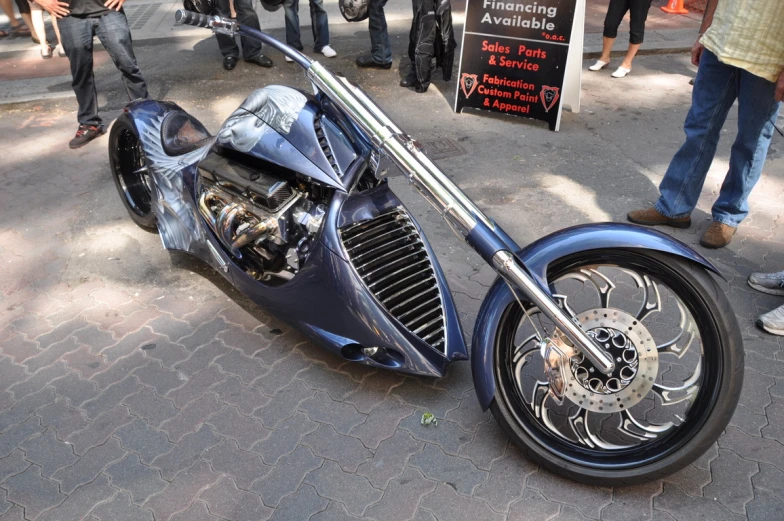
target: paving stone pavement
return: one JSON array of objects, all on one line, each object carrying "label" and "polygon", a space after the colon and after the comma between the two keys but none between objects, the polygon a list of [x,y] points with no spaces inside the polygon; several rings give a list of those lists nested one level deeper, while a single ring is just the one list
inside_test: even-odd
[{"label": "paving stone pavement", "polygon": [[[723,284],[738,315],[746,346],[746,383],[737,413],[719,442],[694,464],[665,480],[636,487],[612,489],[578,484],[550,475],[520,455],[476,401],[468,363],[453,364],[443,379],[413,378],[359,366],[329,354],[236,292],[211,270],[186,256],[162,251],[157,237],[132,226],[107,175],[106,137],[75,153],[62,150],[74,126],[73,107],[55,104],[0,112],[5,157],[0,167],[0,373],[0,520],[140,520],[171,521],[350,520],[698,520],[779,520],[784,509],[784,341],[755,330],[752,318],[781,301],[752,291],[744,282],[751,270],[780,270],[784,264],[784,144],[775,140],[764,179],[752,196],[752,213],[729,249],[707,253],[729,279]],[[437,91],[421,99],[435,120],[423,123],[408,109],[394,105],[395,87],[373,75],[360,78],[415,136],[433,127],[458,141],[463,133],[472,137],[461,142],[476,155],[444,160],[462,187],[516,236],[526,241],[575,222],[622,218],[625,209],[650,195],[680,137],[680,123],[688,103],[685,72],[685,58],[644,57],[625,88],[587,75],[582,115],[566,115],[560,135],[502,118],[451,115]],[[422,222],[443,262],[467,333],[493,276],[402,183],[392,183]],[[186,100],[212,126],[240,101],[237,96],[216,100],[170,84],[169,97]],[[704,212],[694,229],[674,234],[692,245],[707,226]],[[425,409],[437,415],[438,427],[423,427],[418,420]],[[99,90],[117,95],[119,88],[100,73]],[[715,195],[722,172],[713,170],[705,194]],[[473,178],[482,161],[502,173]],[[516,139],[525,139],[531,152],[523,163]],[[531,220],[522,224],[514,213],[528,211]],[[726,162],[728,144],[724,143],[719,159]],[[635,123],[647,129],[628,132]]]}]

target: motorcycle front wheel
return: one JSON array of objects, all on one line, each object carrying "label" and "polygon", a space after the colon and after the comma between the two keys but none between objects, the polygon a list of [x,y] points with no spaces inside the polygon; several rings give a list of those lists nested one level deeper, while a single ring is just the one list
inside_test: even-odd
[{"label": "motorcycle front wheel", "polygon": [[503,314],[496,338],[494,373],[497,391],[491,409],[497,421],[530,458],[558,475],[596,485],[628,485],[651,481],[676,472],[702,455],[717,439],[730,420],[739,399],[743,377],[743,349],[739,327],[725,294],[703,267],[681,258],[645,250],[592,250],[561,258],[548,268],[549,287],[559,304],[614,358],[616,367],[610,375],[603,374],[578,352],[570,354],[562,403],[550,392],[539,342],[543,337],[559,337],[558,329],[533,305],[524,301],[512,303]]}]

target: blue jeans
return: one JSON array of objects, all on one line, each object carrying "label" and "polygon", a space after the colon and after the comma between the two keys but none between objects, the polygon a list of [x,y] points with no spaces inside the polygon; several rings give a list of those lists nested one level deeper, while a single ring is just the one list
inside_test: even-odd
[{"label": "blue jeans", "polygon": [[692,106],[683,125],[687,140],[673,158],[659,188],[661,196],[654,207],[667,217],[675,218],[689,215],[696,205],[708,171],[714,158],[722,127],[733,102],[738,99],[738,133],[730,152],[729,168],[717,199],[712,208],[713,220],[736,228],[748,213],[748,196],[759,179],[773,133],[780,103],[774,101],[775,84],[741,69],[720,62],[716,56],[706,49],[702,54],[692,94]]},{"label": "blue jeans", "polygon": [[388,0],[369,0],[368,8],[369,32],[371,43],[371,57],[376,63],[387,64],[392,62],[392,54],[384,11],[384,6]]},{"label": "blue jeans", "polygon": [[[310,15],[314,44],[314,52],[320,52],[325,46],[329,45],[329,39],[328,16],[323,7],[323,0],[309,0],[310,8]],[[303,50],[300,32],[300,23],[298,14],[299,0],[284,0],[285,23],[286,39],[287,44],[301,51]]]},{"label": "blue jeans", "polygon": [[[234,5],[238,23],[260,31],[260,24],[258,16],[253,5],[253,0],[235,0]],[[238,58],[240,50],[235,37],[223,34],[215,34],[217,39],[220,51],[224,57],[231,57]],[[240,38],[242,45],[242,51],[244,59],[249,60],[261,54],[262,50],[262,44],[257,40],[242,36]],[[215,13],[222,17],[227,18],[231,18],[230,6],[228,0],[216,0],[214,9]]]},{"label": "blue jeans", "polygon": [[58,20],[63,48],[69,60],[72,76],[72,86],[76,95],[79,108],[77,117],[80,124],[101,126],[102,121],[98,113],[98,105],[93,70],[93,38],[96,34],[118,69],[122,74],[122,79],[130,100],[149,97],[145,81],[141,74],[133,51],[130,31],[126,17],[123,12],[112,11],[100,17],[80,18],[69,16]]}]

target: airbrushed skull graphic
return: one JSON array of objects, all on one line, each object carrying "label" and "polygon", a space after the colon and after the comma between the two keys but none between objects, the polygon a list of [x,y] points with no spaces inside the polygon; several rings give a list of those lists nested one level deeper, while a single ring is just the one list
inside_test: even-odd
[{"label": "airbrushed skull graphic", "polygon": [[542,86],[542,88],[540,96],[544,107],[546,112],[548,112],[554,106],[557,101],[559,97],[559,88],[557,87]]},{"label": "airbrushed skull graphic", "polygon": [[461,88],[466,98],[470,97],[477,85],[477,74],[473,74],[463,73],[461,77],[460,82]]}]

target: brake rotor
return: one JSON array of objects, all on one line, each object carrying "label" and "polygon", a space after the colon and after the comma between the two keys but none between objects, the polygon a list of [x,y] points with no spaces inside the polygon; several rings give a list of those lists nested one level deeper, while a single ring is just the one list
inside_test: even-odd
[{"label": "brake rotor", "polygon": [[[581,353],[570,358],[570,368],[565,372],[566,382],[565,397],[579,407],[598,413],[614,413],[629,409],[641,401],[653,387],[658,373],[658,352],[652,336],[644,325],[633,316],[621,310],[610,308],[587,310],[576,317],[580,325],[598,344],[611,354],[615,363],[615,368],[611,374],[605,375],[591,364]],[[553,336],[559,340],[568,342],[560,331],[556,330]]]}]

